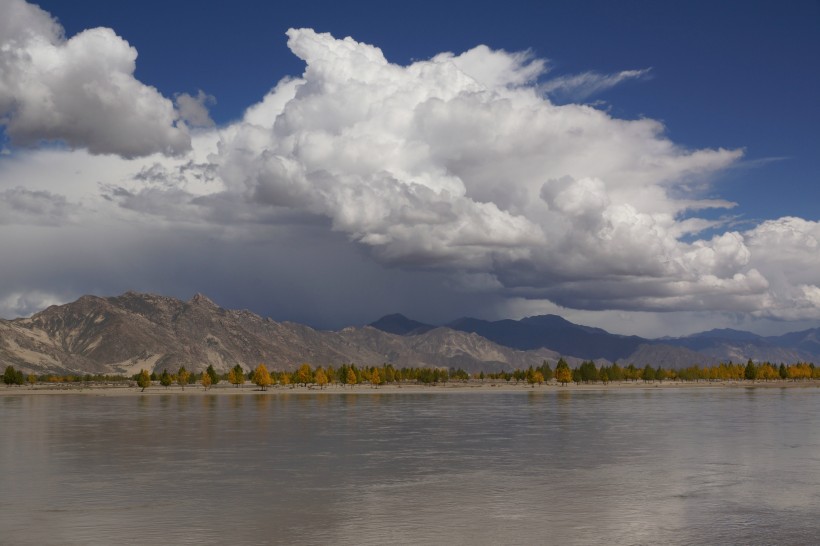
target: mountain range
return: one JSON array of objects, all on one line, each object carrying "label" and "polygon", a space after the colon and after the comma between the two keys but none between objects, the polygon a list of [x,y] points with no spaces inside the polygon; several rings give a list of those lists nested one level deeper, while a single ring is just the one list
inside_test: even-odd
[{"label": "mountain range", "polygon": [[314,366],[337,366],[347,363],[374,366],[391,363],[398,367],[459,367],[470,372],[481,370],[510,370],[540,365],[544,360],[555,361],[560,355],[547,349],[524,351],[499,345],[476,334],[435,327],[419,336],[403,336],[389,333],[370,326],[346,328],[337,332],[322,331],[291,322],[277,322],[245,310],[227,310],[200,294],[187,301],[157,295],[129,292],[117,297],[84,296],[71,303],[50,307],[27,318],[0,321],[0,366],[12,365],[26,373],[135,374],[141,369],[175,371],[182,366],[197,372],[212,364],[217,371],[225,371],[238,364],[249,370],[264,362],[269,369],[291,370],[306,362]]},{"label": "mountain range", "polygon": [[212,364],[220,372],[239,364],[248,370],[263,362],[271,369],[294,369],[305,361],[315,366],[337,366],[350,362],[364,367],[391,363],[397,367],[458,367],[470,372],[508,370],[540,365],[544,360],[554,364],[562,355],[572,366],[589,359],[601,364],[614,361],[642,366],[648,364],[674,368],[725,361],[766,360],[773,362],[820,361],[820,328],[771,337],[733,330],[715,330],[680,338],[649,339],[612,334],[601,329],[575,324],[552,314],[516,320],[487,321],[473,318],[462,318],[441,326],[426,324],[397,314],[388,315],[364,327],[350,327],[337,331],[323,331],[292,322],[277,322],[245,310],[224,309],[200,293],[187,301],[157,295],[130,292],[114,297],[83,296],[74,302],[48,308],[27,318],[0,321],[0,366],[12,365],[27,373],[133,374],[141,369],[174,371],[181,366],[197,372]]},{"label": "mountain range", "polygon": [[[546,347],[561,354],[587,360],[631,362],[640,365],[662,363],[665,367],[678,368],[696,363],[711,364],[722,361],[744,362],[748,360],[791,363],[806,361],[811,362],[820,361],[820,327],[778,336],[761,336],[750,332],[728,329],[716,329],[677,338],[648,339],[633,335],[627,336],[609,333],[603,329],[575,324],[557,315],[542,315],[515,320],[488,321],[472,318],[463,318],[447,323],[444,327],[459,331],[475,333],[498,344],[522,350]],[[394,313],[374,322],[370,326],[406,336],[416,335],[431,330],[433,326]]]}]

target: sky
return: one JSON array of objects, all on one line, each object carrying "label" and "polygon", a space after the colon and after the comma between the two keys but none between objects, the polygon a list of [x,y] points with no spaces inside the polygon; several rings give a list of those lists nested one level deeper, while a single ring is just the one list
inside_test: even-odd
[{"label": "sky", "polygon": [[200,291],[225,308],[246,308],[265,316],[331,329],[364,324],[391,312],[438,324],[463,316],[499,319],[550,313],[617,333],[655,337],[684,335],[713,328],[736,328],[772,335],[820,325],[820,138],[820,69],[820,5],[816,1],[772,2],[381,2],[369,1],[292,3],[75,0],[68,2],[0,0],[0,317],[17,318],[86,294],[109,296],[133,290],[187,298]]}]

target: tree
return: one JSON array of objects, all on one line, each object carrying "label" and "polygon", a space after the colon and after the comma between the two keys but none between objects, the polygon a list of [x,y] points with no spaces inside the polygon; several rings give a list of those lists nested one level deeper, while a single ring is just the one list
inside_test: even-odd
[{"label": "tree", "polygon": [[370,377],[370,382],[373,387],[378,387],[382,382],[382,380],[378,369],[373,369],[373,370]]},{"label": "tree", "polygon": [[296,374],[295,383],[302,384],[306,387],[309,382],[313,382],[313,373],[310,365],[304,362],[297,370]]},{"label": "tree", "polygon": [[150,375],[145,369],[141,369],[139,374],[137,378],[137,385],[142,389],[141,392],[143,392],[151,383]]},{"label": "tree", "polygon": [[228,379],[230,383],[236,386],[237,388],[245,382],[245,376],[244,371],[241,366],[237,363],[229,372]]},{"label": "tree", "polygon": [[182,390],[184,390],[186,384],[187,384],[191,374],[186,369],[183,365],[177,372],[177,380],[178,384],[182,387]]},{"label": "tree", "polygon": [[24,385],[24,376],[22,372],[15,369],[12,365],[7,366],[3,375],[3,382],[7,385]]},{"label": "tree", "polygon": [[171,376],[168,372],[167,369],[164,369],[161,375],[159,380],[161,385],[167,388],[168,387],[172,384],[172,380]]},{"label": "tree", "polygon": [[653,381],[655,378],[655,370],[648,363],[643,370],[641,374],[641,378],[643,379],[645,383],[649,381]]},{"label": "tree", "polygon": [[283,386],[287,386],[291,384],[291,380],[290,376],[291,375],[286,372],[282,372],[280,375],[279,383]]},{"label": "tree", "polygon": [[325,371],[321,367],[315,371],[315,381],[318,386],[322,389],[327,385],[328,381]]},{"label": "tree", "polygon": [[206,369],[205,373],[207,373],[210,378],[212,386],[218,384],[220,380],[219,376],[211,364],[210,363]]},{"label": "tree", "polygon": [[757,368],[754,363],[751,359],[749,359],[745,368],[744,372],[744,376],[746,380],[755,380],[757,375]]},{"label": "tree", "polygon": [[599,376],[598,370],[595,365],[593,361],[584,361],[579,368],[581,379],[584,383],[590,382],[594,382],[598,380]]},{"label": "tree", "polygon": [[213,383],[212,380],[211,375],[206,371],[202,372],[200,381],[206,391],[210,388]]},{"label": "tree", "polygon": [[544,360],[541,367],[539,369],[545,381],[549,381],[554,378],[554,373],[550,366],[546,360]]},{"label": "tree", "polygon": [[355,372],[352,368],[349,368],[346,375],[345,382],[345,383],[350,385],[353,386],[357,383],[357,378]]},{"label": "tree", "polygon": [[27,377],[27,381],[29,385],[33,388],[35,384],[37,381],[37,376],[33,374],[29,374]]},{"label": "tree", "polygon": [[269,372],[264,364],[260,363],[257,367],[253,374],[252,381],[264,391],[266,390],[268,386],[272,383],[272,379]]},{"label": "tree", "polygon": [[566,361],[561,357],[556,365],[555,375],[555,379],[564,386],[572,380],[572,373]]},{"label": "tree", "polygon": [[555,379],[564,386],[572,380],[572,374],[569,368],[568,367],[564,368],[556,368],[555,375]]}]

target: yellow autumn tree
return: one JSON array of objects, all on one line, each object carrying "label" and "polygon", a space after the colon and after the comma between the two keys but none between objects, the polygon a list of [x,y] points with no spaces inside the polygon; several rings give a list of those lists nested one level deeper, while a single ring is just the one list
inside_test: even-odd
[{"label": "yellow autumn tree", "polygon": [[229,371],[228,378],[229,382],[234,385],[238,388],[245,382],[245,376],[244,371],[241,366],[237,364]]},{"label": "yellow autumn tree", "polygon": [[141,392],[143,392],[151,383],[150,377],[149,373],[145,370],[141,369],[139,374],[137,378],[137,385],[142,389]]},{"label": "yellow autumn tree", "polygon": [[555,376],[556,380],[564,386],[572,380],[572,375],[571,370],[567,367],[556,368]]},{"label": "yellow autumn tree", "polygon": [[291,375],[286,372],[282,372],[280,375],[279,383],[283,386],[287,386],[291,384],[291,380],[290,376]]},{"label": "yellow autumn tree", "polygon": [[355,373],[353,369],[349,368],[346,375],[346,383],[354,387],[357,382],[357,378]]},{"label": "yellow autumn tree", "polygon": [[310,365],[304,362],[298,369],[296,373],[295,382],[307,386],[308,383],[313,381],[313,373]]},{"label": "yellow autumn tree", "polygon": [[370,376],[370,381],[371,385],[375,388],[379,386],[382,382],[382,380],[378,369],[374,368],[371,373]]},{"label": "yellow autumn tree", "polygon": [[328,379],[323,369],[322,368],[318,368],[315,373],[314,376],[315,383],[322,389],[327,385]]},{"label": "yellow autumn tree", "polygon": [[206,372],[202,372],[200,382],[206,391],[211,387],[212,383],[212,379],[210,375]]},{"label": "yellow autumn tree", "polygon": [[264,364],[260,363],[256,369],[253,373],[253,383],[260,387],[262,391],[265,391],[270,384],[272,383],[272,379],[269,372]]},{"label": "yellow autumn tree", "polygon": [[183,391],[190,378],[190,371],[189,373],[183,365],[177,372],[177,381],[182,388]]}]

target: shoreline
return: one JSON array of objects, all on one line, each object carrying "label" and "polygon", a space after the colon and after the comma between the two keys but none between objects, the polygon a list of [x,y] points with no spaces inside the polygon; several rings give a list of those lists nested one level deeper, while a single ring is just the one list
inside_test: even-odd
[{"label": "shoreline", "polygon": [[238,388],[232,385],[219,385],[206,390],[200,385],[190,385],[183,389],[176,385],[171,387],[151,386],[143,392],[139,387],[128,385],[121,386],[101,385],[66,385],[0,386],[0,396],[84,395],[105,396],[137,396],[186,395],[197,396],[256,395],[285,396],[295,394],[309,395],[328,394],[416,394],[510,392],[560,392],[687,389],[727,389],[820,388],[820,380],[780,381],[700,381],[696,382],[670,381],[644,383],[640,381],[633,382],[581,384],[569,383],[563,386],[557,383],[548,383],[532,386],[524,382],[516,384],[497,381],[471,382],[449,382],[445,384],[426,385],[422,384],[388,384],[375,387],[365,384],[353,386],[331,385],[321,389],[315,386],[272,386],[263,391],[253,384],[244,385]]}]

